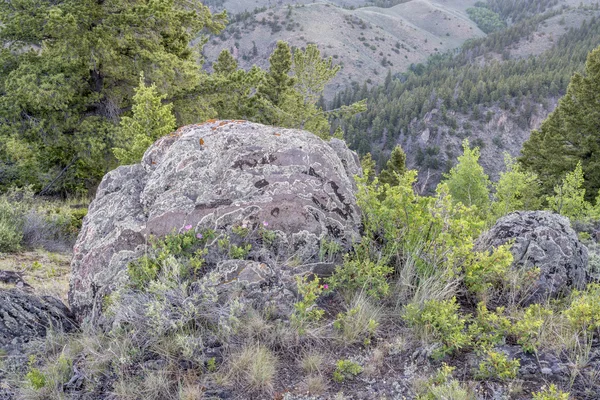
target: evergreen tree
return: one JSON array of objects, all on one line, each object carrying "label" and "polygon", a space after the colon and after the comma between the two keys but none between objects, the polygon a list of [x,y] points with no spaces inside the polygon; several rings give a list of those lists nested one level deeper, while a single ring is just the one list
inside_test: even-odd
[{"label": "evergreen tree", "polygon": [[399,183],[402,176],[406,171],[406,155],[400,145],[397,145],[393,150],[385,168],[381,172],[379,176],[379,182],[382,184],[388,184],[391,186],[397,186]]},{"label": "evergreen tree", "polygon": [[226,75],[230,75],[238,69],[238,64],[234,57],[233,57],[228,49],[223,49],[219,55],[217,61],[213,65],[214,72],[218,74]]},{"label": "evergreen tree", "polygon": [[263,96],[274,106],[280,106],[284,100],[284,96],[293,88],[295,81],[289,74],[292,66],[292,54],[288,43],[282,41],[278,41],[275,49],[269,58],[269,70],[265,77],[264,82],[259,89],[259,93]]},{"label": "evergreen tree", "polygon": [[591,201],[600,188],[600,141],[599,137],[600,115],[600,47],[590,53],[586,61],[585,75],[575,74],[571,80],[566,93],[555,110],[543,123],[539,131],[533,131],[531,137],[523,146],[522,156],[519,160],[525,168],[538,174],[546,193],[550,193],[553,186],[556,186],[565,173],[574,169],[577,164],[581,162],[581,168],[586,179],[583,184],[587,194],[587,200]]},{"label": "evergreen tree", "polygon": [[[144,71],[148,80],[157,83],[156,90],[171,99],[181,124],[203,115],[204,106],[199,99],[191,100],[202,73],[197,63],[200,47],[189,44],[204,28],[216,32],[224,27],[225,14],[211,15],[208,8],[197,0],[183,2],[172,0],[153,1],[139,0],[65,0],[59,1],[15,0],[0,3],[0,169],[10,171],[8,176],[3,176],[0,185],[5,186],[12,182],[11,177],[20,177],[39,189],[50,182],[54,187],[46,186],[46,191],[74,190],[93,186],[114,164],[112,153],[120,115],[131,107],[134,89],[137,85],[140,71]],[[30,148],[36,158],[27,165],[36,167],[36,171],[22,171],[25,165],[18,160],[20,149]]]},{"label": "evergreen tree", "polygon": [[489,205],[489,178],[485,173],[478,161],[480,156],[479,147],[470,148],[468,139],[463,140],[463,155],[458,157],[458,164],[451,169],[449,174],[444,174],[450,195],[455,202],[460,202],[467,206],[476,206],[483,216],[488,211]]},{"label": "evergreen tree", "polygon": [[144,75],[141,73],[139,85],[135,90],[133,98],[132,117],[126,116],[122,117],[119,132],[119,139],[123,143],[121,147],[112,149],[115,155],[121,164],[131,164],[138,163],[149,146],[159,138],[172,132],[176,127],[176,120],[172,113],[173,105],[171,104],[164,105],[160,102],[167,96],[160,96],[157,92],[156,85],[146,86],[144,79]]},{"label": "evergreen tree", "polygon": [[508,153],[505,153],[505,160],[506,170],[500,174],[498,182],[494,184],[495,192],[492,207],[492,218],[495,220],[511,212],[521,210],[539,210],[541,206],[540,188],[538,179],[536,175],[523,169]]},{"label": "evergreen tree", "polygon": [[591,210],[591,205],[585,199],[585,193],[583,172],[581,162],[578,162],[574,171],[567,173],[563,180],[561,185],[557,185],[554,189],[555,195],[547,198],[548,205],[551,210],[569,218],[572,222],[584,220],[589,214]]},{"label": "evergreen tree", "polygon": [[376,171],[375,170],[375,162],[372,158],[371,153],[366,153],[361,159],[361,167],[363,172],[363,176],[366,180],[367,183],[371,183],[374,180]]}]

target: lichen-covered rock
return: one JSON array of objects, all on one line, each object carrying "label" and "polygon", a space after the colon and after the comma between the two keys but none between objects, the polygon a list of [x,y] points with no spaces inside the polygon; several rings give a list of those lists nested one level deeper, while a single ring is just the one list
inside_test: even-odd
[{"label": "lichen-covered rock", "polygon": [[511,250],[514,258],[512,266],[518,268],[540,267],[540,275],[532,290],[525,302],[536,302],[568,292],[573,288],[583,288],[588,281],[587,267],[588,263],[588,250],[579,240],[576,233],[571,227],[568,219],[559,215],[544,211],[529,211],[527,212],[515,212],[499,219],[493,227],[478,238],[476,247],[479,251],[497,247],[509,242],[513,242]]},{"label": "lichen-covered rock", "polygon": [[242,224],[254,229],[264,223],[275,234],[277,250],[257,252],[250,254],[256,263],[225,262],[212,266],[227,275],[240,276],[247,287],[260,287],[262,281],[273,283],[282,278],[282,272],[299,266],[319,262],[319,245],[324,240],[337,242],[345,250],[359,237],[360,214],[356,205],[353,175],[361,173],[358,158],[342,141],[334,139],[328,143],[305,131],[276,128],[242,121],[211,121],[207,123],[184,127],[171,135],[160,139],[147,151],[140,164],[118,168],[105,176],[90,207],[74,249],[71,286],[69,296],[70,305],[79,318],[89,315],[103,295],[127,280],[126,265],[142,255],[150,235],[161,237],[190,225],[199,232],[204,229],[223,230]]},{"label": "lichen-covered rock", "polygon": [[38,297],[31,294],[25,293],[18,289],[0,289],[0,348],[8,353],[19,352],[23,344],[35,339],[44,337],[50,328],[69,332],[77,328],[72,315],[65,305],[57,299],[49,296]]}]

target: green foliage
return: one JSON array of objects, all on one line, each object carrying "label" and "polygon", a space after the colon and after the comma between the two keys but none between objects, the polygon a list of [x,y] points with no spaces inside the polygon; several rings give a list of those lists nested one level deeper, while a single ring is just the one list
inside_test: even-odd
[{"label": "green foliage", "polygon": [[[578,189],[578,176],[583,175],[586,179],[583,183],[587,201],[592,201],[600,188],[600,145],[597,140],[598,122],[600,118],[600,47],[589,53],[585,67],[585,74],[576,73],[571,79],[566,94],[560,101],[558,106],[542,124],[540,130],[533,131],[529,140],[524,144],[520,161],[527,169],[539,174],[545,193],[550,194],[553,187],[557,186],[564,175],[573,170],[579,171],[571,178]],[[569,214],[579,215],[580,203],[572,210],[565,211]],[[553,207],[562,210],[561,203],[555,201]]]},{"label": "green foliage", "polygon": [[564,392],[558,389],[555,384],[550,384],[549,386],[538,392],[532,392],[532,400],[569,400],[570,396],[568,392]]},{"label": "green foliage", "polygon": [[327,83],[336,76],[341,67],[338,65],[334,66],[332,58],[323,59],[318,48],[315,44],[308,44],[304,50],[298,48],[294,51],[293,58],[293,64],[291,69],[295,82],[294,86],[296,90],[304,100],[305,104],[316,104],[321,96]]},{"label": "green foliage", "polygon": [[474,294],[480,297],[484,297],[489,289],[495,287],[499,287],[504,283],[506,274],[513,261],[513,257],[510,251],[511,245],[501,245],[489,252],[484,252],[474,253],[471,262],[465,263],[465,270],[464,281],[469,291]]},{"label": "green foliage", "polygon": [[135,90],[135,94],[133,97],[133,117],[123,116],[121,120],[119,132],[119,139],[121,146],[113,149],[114,154],[121,164],[133,164],[139,162],[148,147],[159,138],[173,132],[176,126],[176,121],[172,112],[173,108],[172,104],[163,105],[162,101],[167,97],[158,95],[156,85],[147,86],[145,85],[143,72],[140,77],[139,85]]},{"label": "green foliage", "polygon": [[294,306],[295,311],[290,317],[290,321],[293,327],[302,335],[306,333],[306,330],[320,320],[324,314],[324,310],[317,307],[316,302],[323,290],[323,288],[320,284],[320,280],[316,275],[313,279],[309,281],[307,276],[297,276],[296,279],[298,292],[301,297],[301,300],[295,303]]},{"label": "green foliage", "polygon": [[[114,166],[111,150],[117,145],[117,123],[121,114],[132,106],[133,89],[138,85],[139,74],[142,70],[149,81],[159,83],[156,91],[172,100],[180,124],[202,115],[204,108],[194,92],[203,74],[197,65],[203,40],[193,47],[189,45],[204,28],[215,33],[224,27],[225,14],[211,15],[208,8],[199,2],[159,1],[150,2],[139,0],[125,2],[84,0],[68,0],[59,2],[21,1],[0,4],[0,118],[2,122],[0,148],[2,163],[9,171],[8,182],[34,185],[37,190],[45,186],[45,192],[54,192],[84,190],[98,183],[101,177]],[[27,151],[27,157],[17,159]]]},{"label": "green foliage", "polygon": [[340,253],[342,249],[341,245],[334,240],[326,237],[321,239],[319,246],[319,261],[331,260],[339,253]]},{"label": "green foliage", "polygon": [[509,334],[512,324],[508,317],[504,315],[504,307],[498,307],[495,312],[489,311],[484,302],[480,302],[477,306],[477,312],[476,316],[469,327],[469,332],[472,337],[475,344],[476,351],[481,352],[487,352],[497,345],[503,344],[505,337]]},{"label": "green foliage", "polygon": [[520,365],[519,359],[509,360],[504,353],[489,350],[486,357],[479,365],[478,378],[481,379],[493,379],[508,380],[516,378]]},{"label": "green foliage", "polygon": [[367,152],[361,159],[361,167],[363,172],[363,176],[366,178],[366,183],[371,183],[375,177],[376,173],[375,165],[375,161],[372,158],[371,154]]},{"label": "green foliage", "polygon": [[252,247],[250,244],[248,244],[241,246],[231,245],[229,250],[229,254],[231,258],[236,259],[245,259],[247,256]]},{"label": "green foliage", "polygon": [[25,215],[32,205],[33,194],[30,186],[23,189],[13,189],[4,195],[0,196],[0,252],[14,252],[20,250],[22,244]]},{"label": "green foliage", "polygon": [[393,268],[381,262],[370,261],[367,247],[360,243],[355,250],[357,252],[352,256],[346,256],[342,265],[338,265],[333,276],[329,278],[328,282],[333,289],[342,287],[352,290],[364,290],[368,295],[377,298],[385,297],[389,291],[389,284],[387,280],[388,276],[393,272]]},{"label": "green foliage", "polygon": [[445,174],[446,182],[453,200],[463,203],[466,207],[475,206],[483,216],[487,213],[489,206],[489,179],[481,166],[478,162],[480,155],[479,148],[470,148],[468,139],[463,140],[463,155],[458,157],[458,164],[450,170],[449,174]]},{"label": "green foliage", "polygon": [[600,329],[600,285],[596,283],[588,285],[585,291],[573,291],[571,296],[572,300],[569,306],[564,312],[571,326],[579,333],[596,332]]},{"label": "green foliage", "polygon": [[409,326],[416,328],[420,331],[422,335],[432,335],[434,339],[442,344],[441,348],[437,349],[433,356],[441,358],[465,347],[470,344],[471,339],[466,329],[467,318],[460,315],[459,306],[456,301],[456,297],[451,299],[442,301],[432,300],[427,301],[422,307],[417,304],[410,304],[405,307],[403,318]]},{"label": "green foliage", "polygon": [[229,75],[235,72],[238,68],[238,64],[234,57],[233,57],[228,49],[223,49],[219,55],[217,61],[213,64],[213,68],[216,74]]},{"label": "green foliage", "polygon": [[397,186],[400,182],[400,178],[406,171],[406,155],[400,146],[396,146],[392,152],[390,158],[386,164],[386,168],[382,170],[379,176],[379,180],[381,184],[387,184],[391,186]]},{"label": "green foliage", "polygon": [[497,13],[486,7],[473,7],[467,9],[467,13],[470,19],[474,21],[482,31],[489,34],[490,33],[503,29],[506,25]]},{"label": "green foliage", "polygon": [[29,366],[29,370],[25,376],[25,378],[29,385],[35,390],[39,390],[46,386],[47,382],[47,378],[39,369],[34,367],[36,360],[35,356],[30,356],[28,364]]},{"label": "green foliage", "polygon": [[336,363],[336,368],[333,374],[333,378],[336,382],[340,383],[346,380],[352,379],[363,371],[363,367],[359,364],[350,360],[338,360]]},{"label": "green foliage", "polygon": [[500,174],[500,178],[494,185],[495,191],[492,206],[492,219],[496,220],[501,217],[513,211],[537,210],[541,209],[541,190],[537,175],[529,171],[525,171],[521,165],[506,152],[504,156],[505,162],[506,170]]},{"label": "green foliage", "polygon": [[574,171],[567,173],[560,186],[555,186],[554,191],[556,195],[546,198],[550,209],[562,215],[567,217],[572,221],[582,221],[588,216],[591,210],[591,205],[585,199],[585,190],[583,187],[585,180],[584,180],[581,162],[578,162]]},{"label": "green foliage", "polygon": [[424,388],[423,393],[419,394],[417,398],[419,400],[444,400],[448,399],[459,400],[473,400],[475,397],[468,388],[463,387],[460,382],[452,378],[452,374],[455,368],[443,363],[442,366],[433,378],[429,379]]},{"label": "green foliage", "polygon": [[526,308],[522,317],[515,321],[510,332],[517,338],[517,343],[522,346],[524,351],[532,353],[536,353],[540,343],[540,338],[543,332],[547,319],[553,315],[553,311],[538,304],[533,304]]},{"label": "green foliage", "polygon": [[[171,260],[175,261],[179,270],[178,274],[182,277],[188,279],[198,276],[204,264],[204,257],[207,253],[206,244],[207,238],[211,234],[207,232],[198,237],[194,230],[188,225],[181,234],[175,231],[161,239],[154,237],[150,237],[151,249],[147,250],[146,254],[139,259],[128,264],[128,273],[133,287],[142,290],[146,288],[149,283],[157,279],[165,264]],[[246,248],[239,248],[240,253],[246,251]]]}]

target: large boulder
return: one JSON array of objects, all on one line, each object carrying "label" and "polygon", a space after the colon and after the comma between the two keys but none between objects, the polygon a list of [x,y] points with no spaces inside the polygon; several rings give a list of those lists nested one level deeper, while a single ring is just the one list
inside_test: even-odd
[{"label": "large boulder", "polygon": [[270,127],[244,121],[210,121],[203,124],[187,126],[168,136],[160,139],[147,150],[140,164],[119,167],[105,176],[90,207],[74,249],[69,303],[79,318],[86,317],[99,306],[101,298],[115,288],[127,282],[126,265],[144,254],[150,235],[161,237],[190,226],[198,232],[207,229],[222,231],[237,225],[253,229],[265,225],[276,234],[279,249],[273,254],[251,253],[248,262],[225,260],[211,267],[216,271],[222,270],[222,282],[230,283],[238,277],[249,285],[263,286],[297,273],[308,272],[313,269],[328,269],[319,258],[319,246],[325,241],[347,249],[359,236],[360,213],[356,205],[354,176],[361,171],[358,157],[341,141],[333,139],[328,143],[305,131]]},{"label": "large boulder", "polygon": [[20,352],[23,345],[34,339],[43,338],[48,329],[70,332],[77,328],[71,313],[61,301],[55,298],[48,296],[39,297],[22,291],[18,289],[0,289],[0,349],[10,354]]},{"label": "large boulder", "polygon": [[476,246],[477,250],[487,250],[508,243],[512,243],[511,251],[514,258],[512,268],[525,268],[540,267],[540,273],[539,278],[524,302],[536,302],[568,292],[573,288],[583,288],[588,281],[588,250],[579,240],[568,219],[559,215],[544,211],[529,211],[525,212],[515,212],[499,219],[493,227],[478,238]]}]

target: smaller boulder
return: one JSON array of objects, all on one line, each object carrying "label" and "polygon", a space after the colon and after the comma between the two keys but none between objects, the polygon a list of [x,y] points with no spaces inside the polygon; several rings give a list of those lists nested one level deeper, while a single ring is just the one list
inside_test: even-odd
[{"label": "smaller boulder", "polygon": [[21,291],[17,289],[0,289],[0,348],[9,354],[20,352],[22,345],[34,339],[44,337],[48,329],[52,328],[69,332],[75,330],[77,326],[68,308],[59,300],[49,296],[38,297]]},{"label": "smaller boulder", "polygon": [[588,250],[579,240],[576,233],[571,227],[568,219],[559,215],[544,211],[528,211],[511,213],[499,219],[493,227],[478,238],[476,245],[477,250],[488,250],[507,243],[512,242],[513,268],[540,268],[540,276],[524,303],[540,302],[550,297],[555,297],[567,293],[573,288],[583,289],[588,281]]}]

